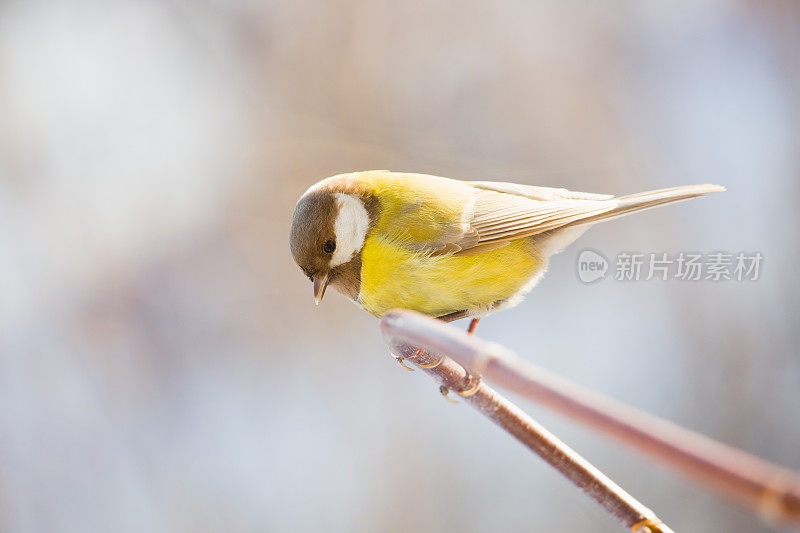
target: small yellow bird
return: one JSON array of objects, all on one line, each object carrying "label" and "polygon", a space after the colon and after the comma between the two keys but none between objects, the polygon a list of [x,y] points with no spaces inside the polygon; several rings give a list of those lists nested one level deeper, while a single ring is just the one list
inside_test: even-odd
[{"label": "small yellow bird", "polygon": [[315,302],[320,303],[329,284],[378,318],[394,307],[415,310],[446,321],[473,316],[472,330],[482,315],[518,304],[543,276],[550,257],[578,238],[590,225],[641,210],[726,190],[718,185],[691,185],[618,197],[610,195],[575,192],[563,189],[484,181],[464,181],[426,175],[385,171],[367,171],[332,176],[312,186],[300,199],[294,212],[289,243],[295,261],[313,282]]}]

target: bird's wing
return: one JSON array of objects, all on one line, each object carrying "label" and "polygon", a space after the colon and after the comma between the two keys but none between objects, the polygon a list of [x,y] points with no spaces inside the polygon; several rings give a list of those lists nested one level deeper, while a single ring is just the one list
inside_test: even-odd
[{"label": "bird's wing", "polygon": [[677,202],[726,190],[719,185],[707,184],[682,186],[619,197],[513,184],[509,183],[477,182],[467,182],[476,188],[474,208],[468,227],[478,233],[478,239],[472,248],[459,251],[463,254],[476,253],[498,247],[512,240],[568,227],[594,223],[615,218],[665,204]]},{"label": "bird's wing", "polygon": [[575,222],[613,210],[618,202],[608,195],[595,195],[587,193],[578,193],[562,189],[520,186],[502,183],[498,184],[479,182],[475,192],[475,201],[469,227],[479,235],[473,252],[486,251],[513,240],[538,234],[562,227]]},{"label": "bird's wing", "polygon": [[453,254],[464,255],[481,253],[507,245],[510,241],[543,233],[553,230],[607,220],[657,206],[722,191],[723,187],[708,184],[683,186],[619,197],[608,195],[570,191],[566,189],[529,186],[511,183],[480,181],[461,181],[438,177],[395,173],[385,173],[380,176],[380,182],[386,196],[390,197],[378,228],[384,235],[415,251],[437,255]]},{"label": "bird's wing", "polygon": [[[404,205],[399,209],[393,209],[385,233],[412,250],[435,255],[468,255],[486,252],[506,245],[513,240],[542,233],[614,209],[617,203],[612,196],[577,192],[562,189],[530,186],[498,182],[468,182],[423,176],[393,173],[382,180],[393,179],[392,194],[402,194],[402,202],[389,202],[393,205]],[[440,198],[435,202],[425,201],[430,197]],[[436,186],[429,191],[425,189]]]},{"label": "bird's wing", "polygon": [[607,200],[613,198],[614,195],[589,193],[573,191],[563,188],[555,188],[534,186],[503,182],[481,181],[465,181],[468,185],[480,189],[510,194],[527,198],[534,200],[547,201],[554,201],[568,199],[591,200]]}]

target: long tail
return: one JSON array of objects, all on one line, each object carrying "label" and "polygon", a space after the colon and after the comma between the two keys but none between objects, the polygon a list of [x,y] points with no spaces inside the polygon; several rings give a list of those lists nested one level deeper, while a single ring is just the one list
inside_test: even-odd
[{"label": "long tail", "polygon": [[616,201],[618,205],[614,209],[572,222],[567,226],[574,226],[594,223],[622,216],[662,205],[686,200],[712,193],[726,191],[723,186],[711,184],[701,184],[676,187],[628,195],[614,198],[607,201]]}]

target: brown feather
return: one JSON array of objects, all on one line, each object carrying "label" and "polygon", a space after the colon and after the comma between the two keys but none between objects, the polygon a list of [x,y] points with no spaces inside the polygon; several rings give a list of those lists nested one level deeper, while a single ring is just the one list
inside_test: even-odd
[{"label": "brown feather", "polygon": [[616,198],[610,195],[576,192],[562,189],[529,186],[498,182],[465,182],[476,188],[473,217],[469,224],[470,233],[477,233],[478,238],[459,242],[459,250],[454,253],[461,255],[470,255],[488,251],[516,239],[528,237],[569,227],[602,221],[660,205],[679,201],[723,190],[719,185],[696,185],[672,188],[635,194]]}]

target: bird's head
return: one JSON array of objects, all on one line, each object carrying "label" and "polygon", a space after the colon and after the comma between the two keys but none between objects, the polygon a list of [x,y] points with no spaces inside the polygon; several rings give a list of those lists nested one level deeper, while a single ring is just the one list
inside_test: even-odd
[{"label": "bird's head", "polygon": [[340,191],[318,184],[310,189],[301,197],[294,211],[290,234],[290,249],[296,263],[313,283],[315,303],[320,303],[329,284],[333,285],[342,293],[354,299],[358,297],[360,286],[361,252],[370,226],[370,217],[367,201],[359,195]]}]

